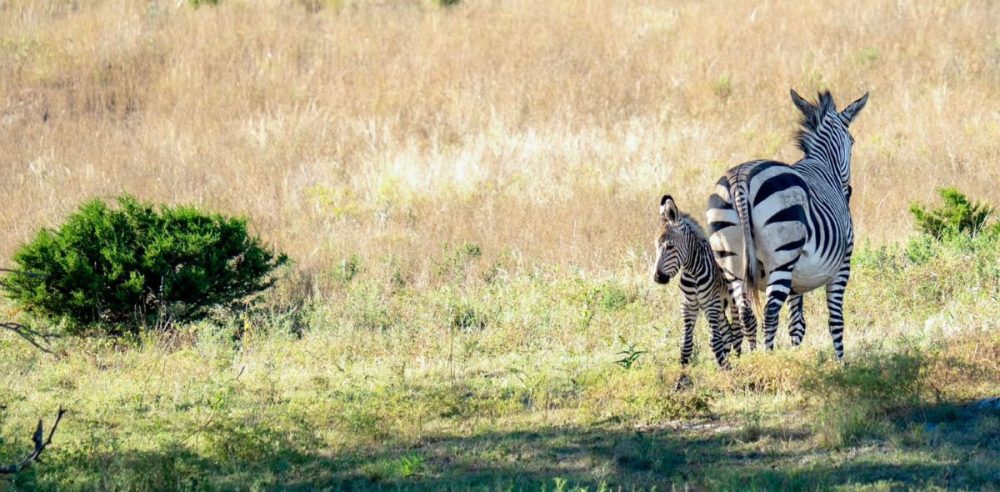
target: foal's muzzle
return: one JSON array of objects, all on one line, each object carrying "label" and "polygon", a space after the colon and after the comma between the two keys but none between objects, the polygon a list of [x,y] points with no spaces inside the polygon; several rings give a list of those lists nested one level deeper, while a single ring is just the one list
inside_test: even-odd
[{"label": "foal's muzzle", "polygon": [[660,271],[655,271],[653,278],[654,282],[661,284],[667,284],[670,280],[671,276],[662,274]]}]

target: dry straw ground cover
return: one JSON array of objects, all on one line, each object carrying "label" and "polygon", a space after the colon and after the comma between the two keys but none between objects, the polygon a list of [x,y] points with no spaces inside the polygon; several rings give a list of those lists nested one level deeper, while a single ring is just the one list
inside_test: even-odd
[{"label": "dry straw ground cover", "polygon": [[[0,0],[0,257],[7,258],[41,227],[56,226],[85,199],[127,191],[142,199],[247,216],[255,231],[295,260],[262,307],[244,314],[126,340],[55,338],[52,356],[33,350],[12,334],[0,334],[0,463],[28,449],[35,419],[70,407],[45,461],[15,479],[16,487],[74,489],[409,488],[743,488],[928,487],[996,489],[1000,480],[1000,416],[965,405],[1000,393],[997,242],[912,246],[911,201],[933,202],[936,188],[950,185],[992,205],[1000,204],[1000,9],[996,2],[816,1],[803,2],[467,1],[448,7],[429,1],[222,0],[218,2]],[[649,278],[658,197],[669,191],[684,209],[699,210],[716,178],[731,165],[754,158],[798,159],[790,86],[805,94],[830,88],[841,105],[871,90],[870,103],[856,123],[852,207],[861,247],[847,298],[847,367],[833,365],[823,301],[808,297],[806,345],[748,356],[728,372],[715,371],[701,327],[691,390],[674,394],[680,338],[678,290],[654,288]]]}]

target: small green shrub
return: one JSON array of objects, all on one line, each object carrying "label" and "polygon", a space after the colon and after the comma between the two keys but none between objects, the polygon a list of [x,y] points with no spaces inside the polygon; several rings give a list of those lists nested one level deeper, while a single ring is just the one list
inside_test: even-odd
[{"label": "small green shrub", "polygon": [[458,246],[452,249],[447,243],[443,247],[443,254],[441,258],[437,263],[437,273],[441,276],[453,280],[459,280],[464,279],[467,269],[471,263],[478,259],[482,256],[482,250],[478,244],[471,242],[465,242]]},{"label": "small green shrub", "polygon": [[600,303],[603,309],[607,311],[617,311],[622,309],[635,300],[637,296],[634,292],[631,292],[621,285],[610,283],[602,287],[600,294]]},{"label": "small green shrub", "polygon": [[984,231],[997,232],[999,227],[986,228],[986,224],[994,211],[991,207],[980,202],[971,201],[963,194],[954,188],[943,188],[938,191],[944,202],[942,207],[929,209],[918,203],[911,204],[910,210],[915,219],[917,227],[923,233],[940,240],[955,235],[962,235],[974,237]]},{"label": "small green shrub", "polygon": [[411,454],[411,455],[401,457],[398,464],[398,473],[400,477],[408,478],[416,476],[423,472],[426,466],[423,457],[418,454]]},{"label": "small green shrub", "polygon": [[341,283],[350,283],[362,272],[361,259],[357,254],[353,254],[350,256],[342,259],[333,273],[334,277]]},{"label": "small green shrub", "polygon": [[731,96],[733,91],[732,80],[730,76],[726,74],[720,76],[713,85],[713,91],[717,97],[723,100],[727,99]]},{"label": "small green shrub", "polygon": [[910,239],[906,244],[904,250],[906,257],[912,264],[921,265],[927,263],[932,259],[937,256],[941,248],[941,242],[932,237],[927,235],[921,235]]},{"label": "small green shrub", "polygon": [[451,328],[465,331],[470,330],[482,330],[486,328],[488,321],[488,315],[480,309],[468,302],[461,302],[450,306],[451,314]]},{"label": "small green shrub", "polygon": [[287,256],[270,252],[257,237],[248,236],[246,219],[204,213],[192,207],[155,207],[126,195],[117,199],[118,207],[113,209],[98,199],[87,202],[56,230],[42,229],[33,241],[21,247],[13,257],[18,269],[0,282],[7,296],[27,311],[48,318],[62,318],[68,321],[71,333],[99,326],[112,333],[135,332],[141,327],[158,319],[186,322],[203,318],[215,307],[227,308],[271,286],[273,269],[287,262]]}]

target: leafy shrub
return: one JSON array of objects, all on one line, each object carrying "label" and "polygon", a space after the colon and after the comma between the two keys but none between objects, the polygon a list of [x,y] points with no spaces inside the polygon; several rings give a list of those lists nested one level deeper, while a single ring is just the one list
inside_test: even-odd
[{"label": "leafy shrub", "polygon": [[360,274],[362,269],[361,264],[361,258],[357,254],[353,254],[350,256],[345,258],[338,264],[336,269],[334,272],[334,277],[342,283],[348,283],[352,281]]},{"label": "leafy shrub", "polygon": [[117,199],[118,207],[114,209],[97,199],[87,202],[57,230],[44,229],[16,253],[14,259],[18,269],[0,282],[7,295],[27,311],[47,317],[67,319],[73,332],[100,325],[111,332],[137,331],[139,327],[160,317],[168,317],[176,321],[190,321],[204,318],[214,307],[230,307],[272,285],[271,271],[288,261],[286,256],[274,254],[262,245],[260,239],[248,235],[246,219],[204,213],[192,207],[154,207],[125,195]]},{"label": "leafy shrub", "polygon": [[[945,203],[941,208],[929,209],[918,203],[911,204],[910,211],[914,216],[918,230],[939,240],[955,235],[975,236],[987,229],[986,224],[993,212],[992,208],[985,204],[970,200],[955,188],[943,188],[938,191]],[[999,229],[995,226],[989,229],[994,233]]]},{"label": "leafy shrub", "polygon": [[453,249],[447,243],[443,247],[444,251],[442,257],[437,263],[437,273],[441,276],[454,281],[460,280],[464,278],[467,269],[470,264],[482,256],[482,251],[479,245],[473,242],[465,242]]},{"label": "leafy shrub", "polygon": [[609,311],[617,311],[622,309],[635,300],[637,296],[636,292],[631,292],[621,285],[609,283],[602,288],[600,292],[600,303],[604,310]]},{"label": "leafy shrub", "polygon": [[488,315],[480,309],[468,302],[458,302],[449,307],[451,314],[451,328],[459,330],[483,330],[487,326],[488,320]]}]

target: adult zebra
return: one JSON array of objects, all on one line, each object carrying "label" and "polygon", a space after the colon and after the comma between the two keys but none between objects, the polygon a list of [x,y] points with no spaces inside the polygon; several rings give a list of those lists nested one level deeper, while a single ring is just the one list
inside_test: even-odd
[{"label": "adult zebra", "polygon": [[[747,162],[733,168],[718,181],[709,201],[707,215],[711,233],[710,240],[715,255],[732,287],[733,297],[740,301],[741,317],[752,316],[746,293],[759,305],[758,290],[766,279],[766,287],[763,324],[765,346],[772,350],[781,306],[788,300],[792,314],[790,333],[793,345],[800,344],[806,328],[802,312],[802,294],[825,285],[829,312],[829,328],[837,358],[843,359],[843,296],[849,277],[854,238],[852,221],[848,204],[850,192],[852,137],[847,129],[867,102],[868,93],[838,113],[829,91],[819,94],[817,104],[809,103],[792,90],[792,100],[803,116],[797,141],[805,156],[793,165],[763,160]],[[744,333],[753,348],[756,333]]]}]

